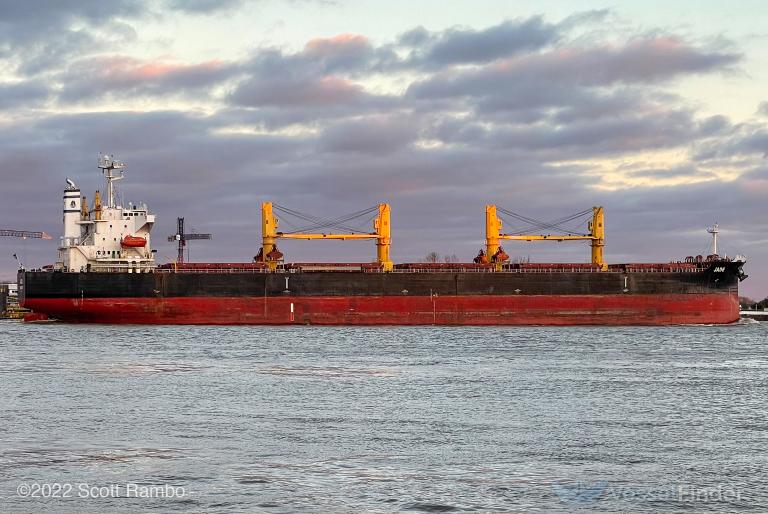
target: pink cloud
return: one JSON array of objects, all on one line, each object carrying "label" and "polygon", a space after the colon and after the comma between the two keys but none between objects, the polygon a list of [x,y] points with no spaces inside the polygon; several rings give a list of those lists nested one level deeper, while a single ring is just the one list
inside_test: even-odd
[{"label": "pink cloud", "polygon": [[340,34],[329,38],[316,38],[307,42],[305,46],[305,53],[312,56],[323,57],[345,53],[366,51],[371,48],[370,42],[365,36],[354,34]]},{"label": "pink cloud", "polygon": [[114,56],[97,60],[97,71],[104,79],[110,79],[120,82],[133,82],[162,80],[166,77],[198,72],[209,72],[221,69],[224,65],[223,61],[215,60],[194,64],[187,64],[162,61],[141,61],[133,58],[121,56]]},{"label": "pink cloud", "polygon": [[172,93],[193,88],[204,88],[227,78],[237,69],[233,65],[218,60],[214,60],[192,64],[182,63],[164,59],[150,60],[141,60],[126,56],[116,55],[82,60],[72,64],[64,75],[59,76],[65,84],[64,96],[69,98],[92,97],[114,92],[134,91],[138,93]]}]

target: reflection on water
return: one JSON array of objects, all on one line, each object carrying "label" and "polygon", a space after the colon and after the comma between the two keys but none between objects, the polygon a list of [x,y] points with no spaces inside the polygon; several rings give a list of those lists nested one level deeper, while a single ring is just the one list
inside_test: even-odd
[{"label": "reflection on water", "polygon": [[91,449],[87,448],[77,449],[72,448],[66,449],[5,449],[3,453],[3,466],[10,470],[15,468],[28,466],[41,467],[65,463],[77,465],[97,465],[101,463],[124,462],[133,462],[148,459],[170,459],[183,457],[183,451],[178,449],[156,448]]},{"label": "reflection on water", "polygon": [[272,366],[270,367],[256,368],[252,371],[258,373],[287,376],[308,377],[345,378],[370,377],[390,377],[394,376],[394,372],[386,369],[373,369],[330,367],[298,367]]},{"label": "reflection on water", "polygon": [[168,362],[162,363],[116,362],[102,364],[98,363],[92,364],[80,370],[85,373],[112,374],[131,374],[154,373],[191,372],[197,372],[209,367],[195,363],[174,363]]},{"label": "reflection on water", "polygon": [[[146,327],[2,324],[0,328],[0,376],[3,385],[0,454],[0,511],[115,512],[120,510],[226,512],[413,512],[634,511],[765,511],[766,400],[768,392],[767,324],[649,328],[498,328]],[[117,497],[19,497],[18,485],[46,483],[100,486],[119,485]],[[139,487],[172,486],[185,493],[179,497],[136,497],[127,492],[126,483]]]}]

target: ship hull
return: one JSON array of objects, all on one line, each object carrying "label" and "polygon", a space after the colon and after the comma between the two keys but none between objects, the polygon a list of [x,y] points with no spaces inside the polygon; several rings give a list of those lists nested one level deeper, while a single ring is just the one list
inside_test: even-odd
[{"label": "ship hull", "polygon": [[742,264],[720,261],[701,269],[666,269],[640,272],[616,268],[606,272],[557,269],[533,272],[524,270],[493,272],[430,272],[415,271],[391,273],[330,271],[230,272],[219,269],[204,272],[94,273],[20,272],[19,279],[20,300],[24,307],[65,322],[160,324],[228,324],[407,325],[616,325],[725,324],[739,319],[738,286]]},{"label": "ship hull", "polygon": [[459,296],[391,297],[362,296],[356,297],[207,297],[165,298],[63,298],[29,299],[24,303],[28,308],[65,322],[124,324],[183,324],[242,325],[253,324],[276,325],[304,324],[319,325],[653,325],[680,324],[722,324],[734,322],[739,318],[738,296],[728,293],[704,294],[612,295]]}]

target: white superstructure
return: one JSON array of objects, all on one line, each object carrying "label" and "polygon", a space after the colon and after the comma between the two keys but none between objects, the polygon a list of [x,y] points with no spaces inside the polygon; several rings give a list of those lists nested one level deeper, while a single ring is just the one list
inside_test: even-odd
[{"label": "white superstructure", "polygon": [[[67,187],[64,192],[63,219],[63,230],[56,269],[75,272],[99,271],[146,272],[155,268],[154,254],[151,248],[150,233],[155,221],[155,214],[150,214],[145,204],[123,206],[116,198],[114,181],[122,179],[124,164],[116,160],[110,155],[102,155],[99,161],[99,166],[102,170],[107,181],[107,206],[102,206],[99,190],[95,195],[93,209],[89,210],[86,199],[72,180],[67,179]],[[115,170],[121,170],[119,175],[114,174]]]}]

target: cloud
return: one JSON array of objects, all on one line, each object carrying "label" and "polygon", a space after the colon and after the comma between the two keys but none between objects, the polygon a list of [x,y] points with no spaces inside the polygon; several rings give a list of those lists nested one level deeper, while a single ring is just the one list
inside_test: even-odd
[{"label": "cloud", "polygon": [[252,79],[239,85],[231,97],[232,102],[240,105],[253,106],[321,106],[354,103],[365,95],[363,87],[341,77],[329,76],[321,77],[277,77],[271,78],[261,77]]},{"label": "cloud", "polygon": [[381,154],[386,154],[413,143],[418,135],[418,129],[410,119],[397,117],[373,116],[337,123],[326,128],[319,141],[322,150],[330,152],[351,152]]},{"label": "cloud", "polygon": [[21,104],[27,108],[35,107],[45,100],[50,94],[48,87],[43,82],[35,80],[31,80],[14,83],[0,83],[0,110],[16,108]]},{"label": "cloud", "polygon": [[408,60],[411,65],[429,68],[455,64],[483,63],[529,51],[538,49],[557,40],[560,36],[556,26],[545,22],[542,16],[534,16],[526,19],[507,20],[497,25],[480,30],[474,30],[470,28],[453,28],[437,33],[431,33],[422,27],[416,28],[401,35],[398,41],[399,45],[412,49]]},{"label": "cloud", "polygon": [[466,120],[445,118],[435,126],[431,136],[446,143],[483,147],[490,150],[505,149],[515,149],[530,153],[548,161],[589,158],[606,155],[677,147],[698,140],[701,124],[695,120],[692,112],[684,110],[670,110],[650,116],[626,114],[622,116],[581,119],[555,127],[545,124],[532,124],[467,122]]},{"label": "cloud", "polygon": [[684,178],[701,180],[714,179],[718,177],[714,174],[697,168],[691,164],[686,164],[677,167],[659,168],[642,168],[629,171],[628,174],[634,177],[657,179],[675,179]]},{"label": "cloud", "polygon": [[234,76],[237,72],[237,66],[216,60],[193,64],[189,64],[160,60],[141,60],[125,56],[116,55],[83,59],[74,62],[63,72],[54,77],[61,86],[59,95],[61,101],[93,100],[103,96],[116,95],[177,95],[194,91],[198,94]]},{"label": "cloud", "polygon": [[718,159],[725,159],[744,158],[758,156],[764,158],[768,157],[768,127],[765,123],[752,121],[730,126],[720,134],[720,137],[703,141],[695,146],[691,157],[698,161]]},{"label": "cloud", "polygon": [[62,0],[52,3],[41,0],[31,0],[23,2],[8,1],[3,3],[0,25],[5,29],[2,33],[9,39],[14,38],[14,46],[22,46],[29,43],[53,35],[48,29],[70,30],[75,23],[82,22],[97,24],[114,17],[127,16],[135,16],[145,11],[145,3],[140,1],[124,0],[116,0],[108,2],[97,0]]},{"label": "cloud", "polygon": [[38,0],[21,2],[4,2],[0,19],[0,57],[15,62],[18,66],[18,71],[23,74],[35,74],[47,71],[74,55],[90,51],[112,42],[128,40],[135,36],[133,28],[120,19],[135,17],[145,12],[145,5],[142,1],[120,0],[105,2],[97,0],[64,0],[51,3]]},{"label": "cloud", "polygon": [[354,34],[343,34],[328,38],[316,38],[309,40],[301,51],[289,54],[275,48],[257,49],[242,66],[247,75],[230,94],[229,99],[232,104],[252,107],[279,106],[289,109],[300,106],[311,108],[321,106],[331,107],[339,105],[355,104],[360,105],[381,96],[368,94],[364,85],[355,78],[364,78],[383,62],[392,59],[393,54],[386,48],[374,48],[368,39],[363,36]]},{"label": "cloud", "polygon": [[541,53],[535,53],[494,62],[478,69],[460,70],[448,70],[411,85],[408,93],[417,98],[514,95],[523,92],[531,93],[552,83],[560,87],[593,87],[656,82],[671,79],[684,74],[709,72],[737,64],[740,58],[738,54],[704,50],[686,44],[677,38],[666,36],[654,36],[630,41],[620,46],[604,45],[590,48],[564,47]]},{"label": "cloud", "polygon": [[375,54],[374,48],[365,36],[354,34],[342,34],[329,38],[315,38],[306,43],[302,57],[318,66],[326,73],[341,70],[358,70],[366,67],[369,61]]},{"label": "cloud", "polygon": [[209,14],[213,12],[232,10],[243,5],[243,0],[168,0],[167,4],[170,9],[188,12],[195,14]]}]

